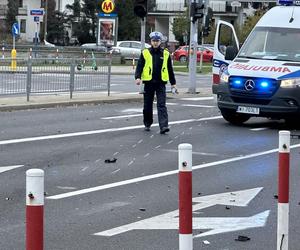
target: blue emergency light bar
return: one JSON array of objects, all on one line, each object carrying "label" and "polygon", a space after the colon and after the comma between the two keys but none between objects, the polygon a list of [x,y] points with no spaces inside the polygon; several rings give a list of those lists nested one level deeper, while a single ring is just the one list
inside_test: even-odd
[{"label": "blue emergency light bar", "polygon": [[298,5],[298,6],[300,5],[300,1],[298,0],[278,0],[278,4],[280,5],[287,6]]}]

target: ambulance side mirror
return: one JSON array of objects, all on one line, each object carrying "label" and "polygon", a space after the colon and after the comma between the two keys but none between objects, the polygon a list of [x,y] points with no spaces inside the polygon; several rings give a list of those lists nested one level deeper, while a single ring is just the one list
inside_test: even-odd
[{"label": "ambulance side mirror", "polygon": [[225,60],[229,60],[231,61],[235,58],[238,53],[238,51],[236,47],[234,46],[227,46],[225,54]]}]

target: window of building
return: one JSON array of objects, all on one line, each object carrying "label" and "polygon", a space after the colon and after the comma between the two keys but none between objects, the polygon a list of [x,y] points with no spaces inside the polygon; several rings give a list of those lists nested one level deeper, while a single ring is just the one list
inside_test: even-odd
[{"label": "window of building", "polygon": [[23,7],[23,0],[18,0],[18,7]]},{"label": "window of building", "polygon": [[26,33],[26,21],[27,20],[24,19],[20,20],[20,33]]}]

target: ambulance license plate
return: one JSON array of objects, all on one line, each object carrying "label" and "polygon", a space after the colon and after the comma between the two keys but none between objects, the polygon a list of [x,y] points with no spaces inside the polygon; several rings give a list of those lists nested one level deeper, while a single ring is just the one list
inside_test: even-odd
[{"label": "ambulance license plate", "polygon": [[256,107],[252,107],[238,106],[237,111],[239,113],[253,114],[257,114],[258,115],[260,111],[260,109]]}]

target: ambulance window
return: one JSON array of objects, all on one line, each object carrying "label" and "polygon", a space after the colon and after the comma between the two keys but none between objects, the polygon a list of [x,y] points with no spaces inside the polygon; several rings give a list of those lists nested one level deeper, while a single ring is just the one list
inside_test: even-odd
[{"label": "ambulance window", "polygon": [[229,26],[222,24],[220,26],[219,35],[218,48],[220,52],[224,55],[225,55],[226,50],[227,46],[232,46],[236,47],[236,43],[234,37],[233,31]]},{"label": "ambulance window", "polygon": [[273,27],[256,27],[247,39],[240,51],[237,57],[252,58],[271,60],[296,61],[300,61],[300,30],[298,29],[285,28]]}]

